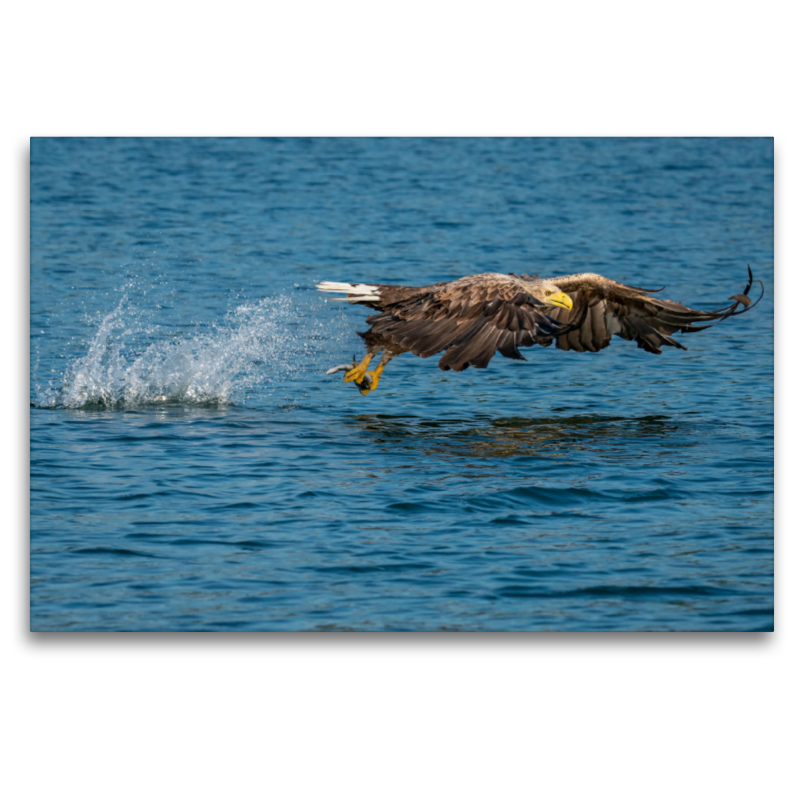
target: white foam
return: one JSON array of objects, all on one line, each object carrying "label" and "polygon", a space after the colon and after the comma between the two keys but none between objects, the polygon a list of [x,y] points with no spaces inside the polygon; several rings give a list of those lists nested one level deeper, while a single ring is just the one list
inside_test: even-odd
[{"label": "white foam", "polygon": [[249,393],[270,383],[285,381],[307,366],[311,338],[309,329],[326,322],[304,320],[305,326],[297,327],[297,309],[288,295],[239,306],[219,323],[182,334],[145,324],[147,314],[139,313],[125,296],[113,312],[105,316],[91,339],[86,354],[69,363],[59,385],[39,392],[35,404],[44,407],[78,408],[95,406],[122,407],[159,404],[222,405],[243,402]]}]

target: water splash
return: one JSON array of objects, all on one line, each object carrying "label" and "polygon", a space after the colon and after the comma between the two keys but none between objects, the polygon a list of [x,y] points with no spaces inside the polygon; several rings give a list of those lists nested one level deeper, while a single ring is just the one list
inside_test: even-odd
[{"label": "water splash", "polygon": [[125,294],[114,310],[103,318],[89,343],[88,352],[68,365],[59,386],[39,391],[34,405],[51,408],[124,407],[167,404],[198,405],[227,405],[244,402],[248,395],[269,385],[293,379],[298,371],[308,368],[309,357],[316,351],[315,340],[326,338],[323,331],[308,330],[320,326],[323,321],[298,320],[298,306],[286,295],[239,306],[225,316],[223,321],[191,334],[182,334],[158,325],[147,325],[147,317]]}]

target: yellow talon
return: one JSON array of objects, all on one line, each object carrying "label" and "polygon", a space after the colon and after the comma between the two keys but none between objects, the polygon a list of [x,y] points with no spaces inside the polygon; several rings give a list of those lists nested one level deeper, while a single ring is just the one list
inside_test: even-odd
[{"label": "yellow talon", "polygon": [[[361,394],[365,395],[377,388],[380,376],[385,365],[380,364],[374,371],[365,372],[365,376],[369,376],[371,380],[369,386],[365,386],[360,389]],[[361,380],[363,381],[363,376]]]},{"label": "yellow talon", "polygon": [[344,382],[349,382],[356,381],[360,383],[364,380],[365,375],[370,362],[373,356],[367,355],[357,366],[345,373]]}]

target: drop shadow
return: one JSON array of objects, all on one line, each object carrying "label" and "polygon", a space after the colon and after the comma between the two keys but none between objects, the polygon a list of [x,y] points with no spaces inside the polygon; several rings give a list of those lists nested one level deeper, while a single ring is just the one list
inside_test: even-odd
[{"label": "drop shadow", "polygon": [[[432,650],[459,651],[485,654],[487,647],[497,646],[520,652],[541,649],[585,654],[590,651],[684,651],[693,653],[724,650],[739,652],[780,647],[780,637],[766,635],[772,631],[712,632],[649,632],[645,631],[525,632],[440,631],[430,632],[355,632],[334,630],[309,632],[221,632],[227,645],[238,651],[261,651],[266,650],[306,652],[315,649],[321,654],[341,652],[409,652],[428,653]],[[220,640],[207,632],[25,632],[21,646],[32,651],[83,652],[134,651],[149,650],[153,652],[196,650],[219,653]]]},{"label": "drop shadow", "polygon": [[19,186],[19,201],[24,211],[20,216],[21,262],[18,266],[20,274],[18,307],[25,310],[19,317],[19,341],[22,347],[27,341],[27,353],[19,358],[19,385],[25,387],[26,404],[19,403],[19,420],[15,445],[19,454],[18,469],[17,473],[20,477],[20,515],[23,521],[19,534],[22,538],[19,549],[20,556],[19,565],[20,585],[25,594],[18,599],[20,611],[19,616],[23,621],[23,626],[30,628],[30,414],[30,382],[31,352],[30,311],[31,307],[30,288],[31,284],[30,271],[31,256],[30,239],[30,143],[18,152],[16,161]]}]

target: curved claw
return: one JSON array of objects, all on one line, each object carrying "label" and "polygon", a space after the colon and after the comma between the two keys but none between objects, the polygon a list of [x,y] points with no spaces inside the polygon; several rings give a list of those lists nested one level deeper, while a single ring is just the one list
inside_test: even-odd
[{"label": "curved claw", "polygon": [[363,381],[358,385],[362,395],[365,395],[374,390],[378,387],[380,377],[385,365],[380,363],[379,366],[374,370],[366,373]]},{"label": "curved claw", "polygon": [[372,376],[368,373],[366,373],[363,381],[359,382],[355,382],[355,384],[359,390],[362,395],[368,394],[372,389]]}]

